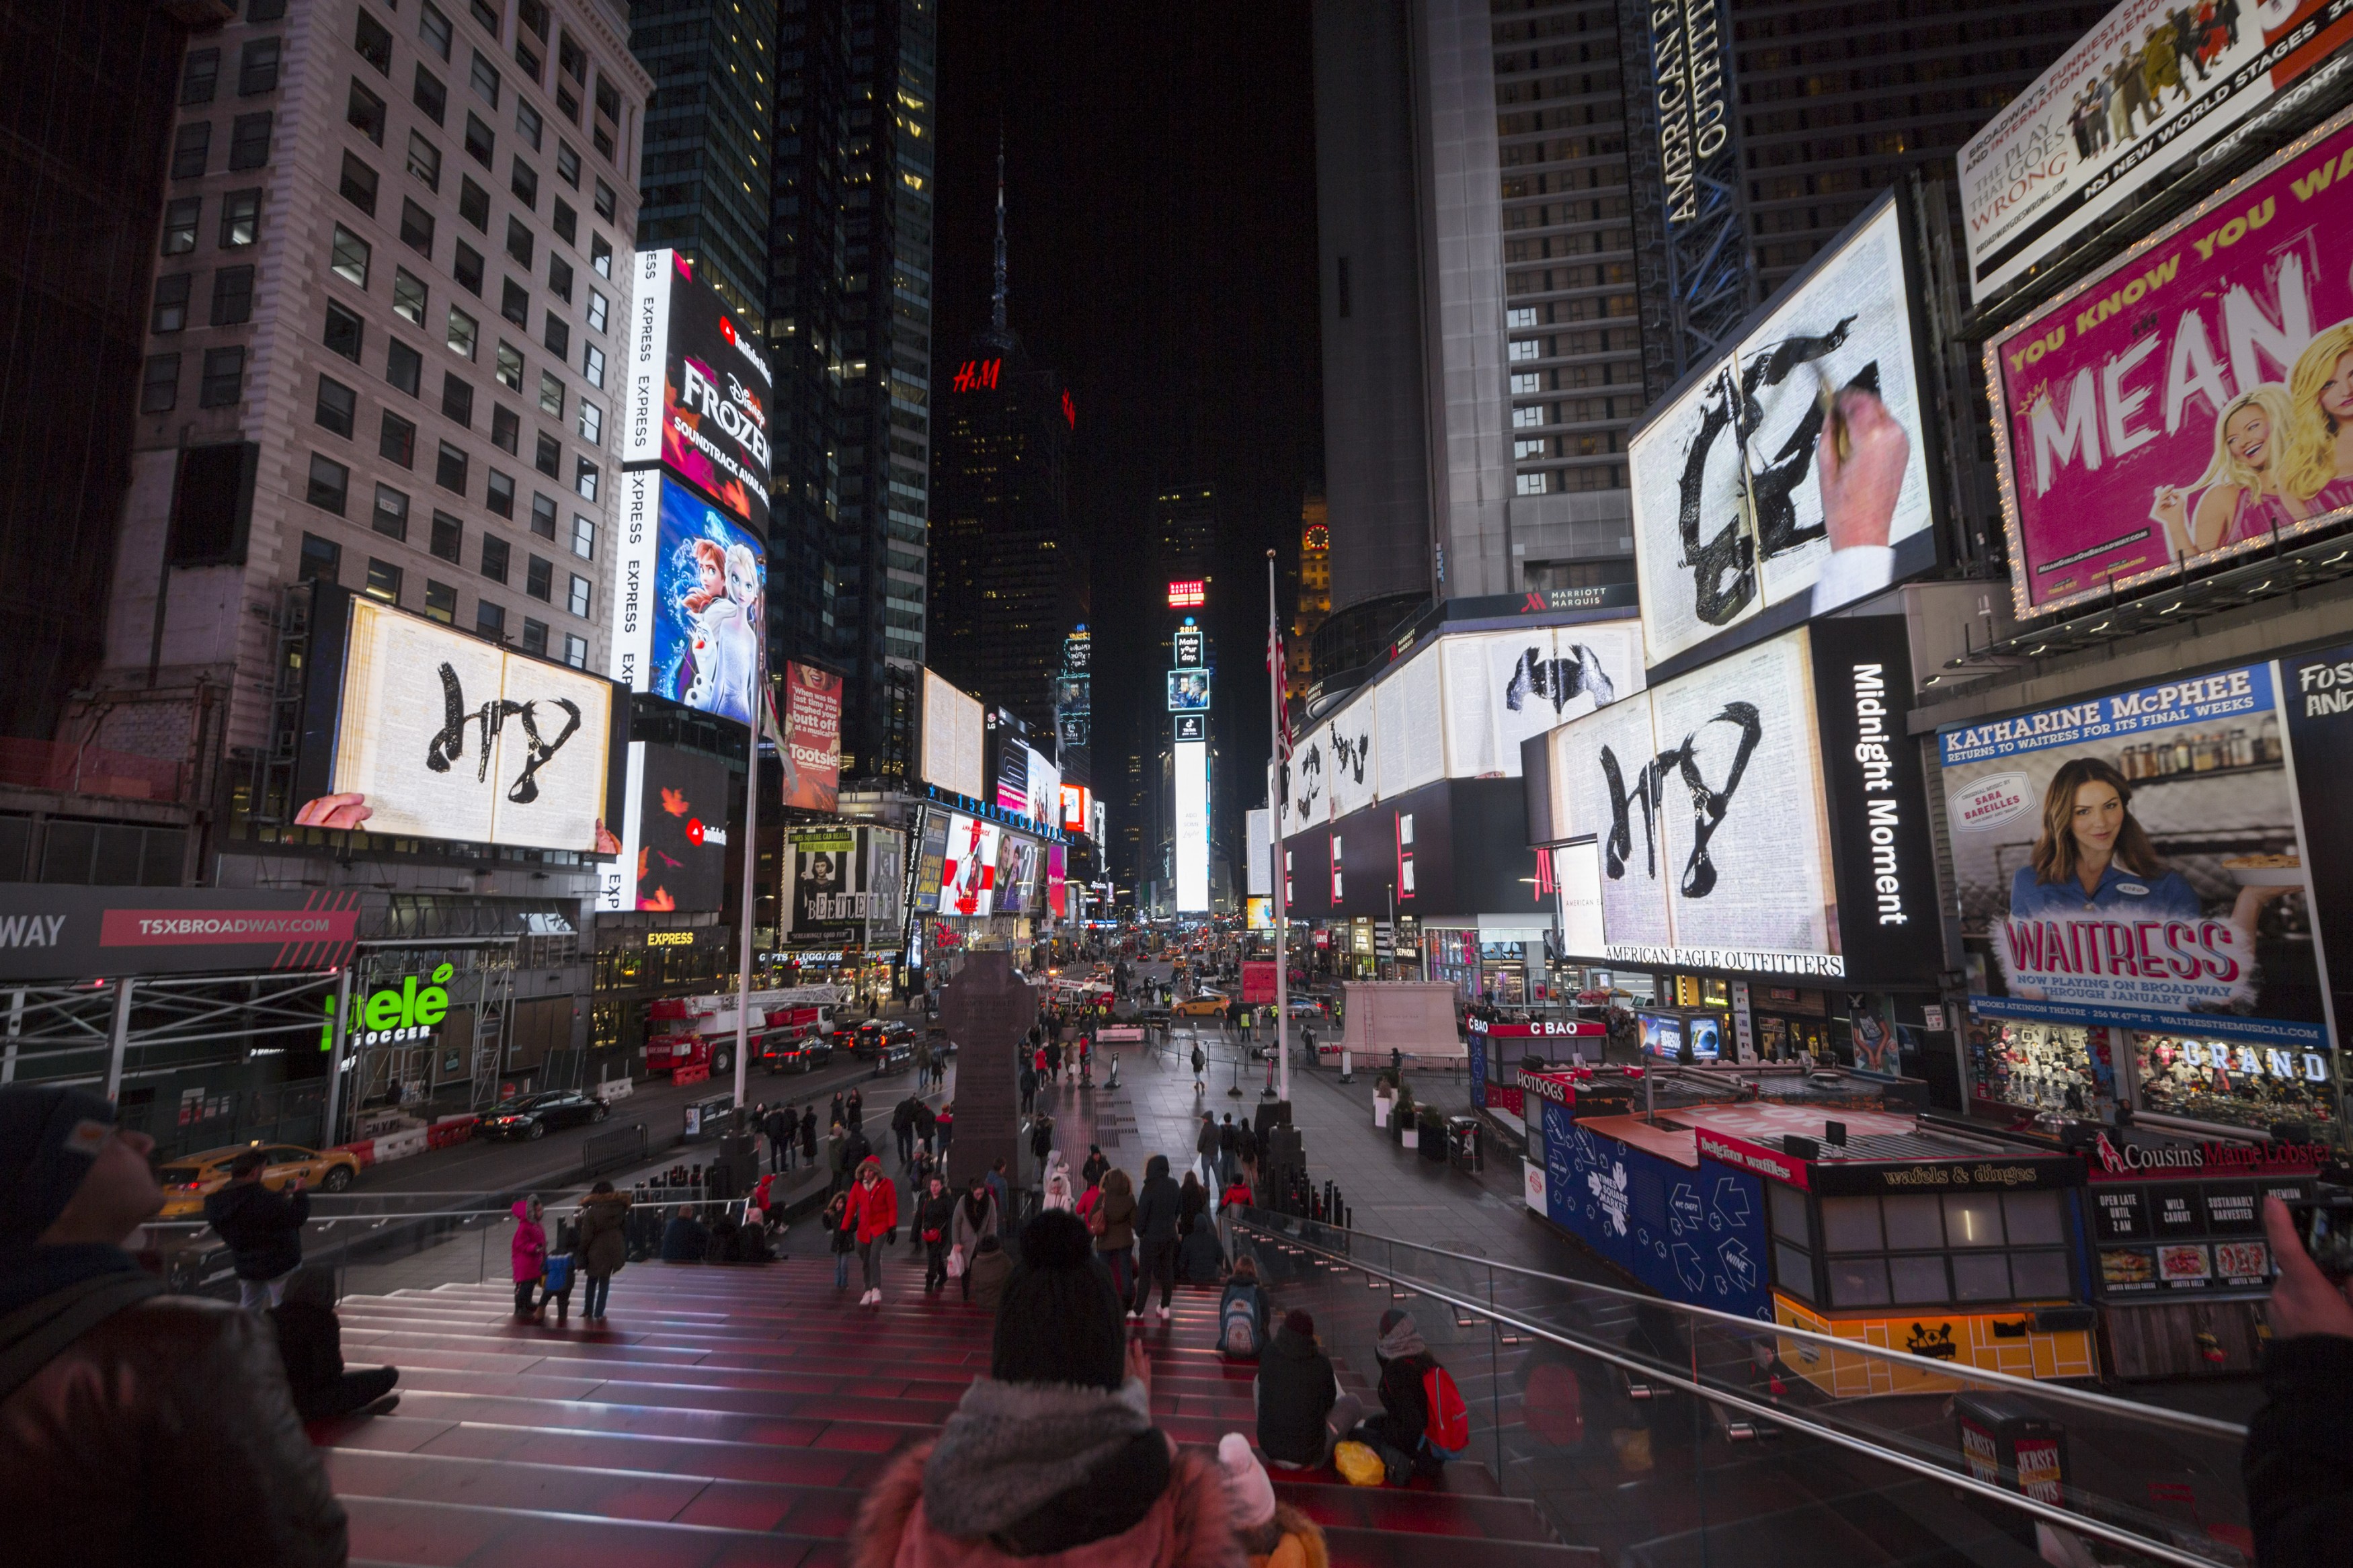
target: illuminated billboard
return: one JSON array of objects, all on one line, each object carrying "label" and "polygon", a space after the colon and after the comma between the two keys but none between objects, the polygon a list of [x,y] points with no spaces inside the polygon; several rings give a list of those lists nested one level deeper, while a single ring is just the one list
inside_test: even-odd
[{"label": "illuminated billboard", "polygon": [[1172,637],[1173,662],[1179,668],[1198,668],[1204,666],[1204,632],[1187,617],[1185,625],[1177,628]]},{"label": "illuminated billboard", "polygon": [[613,722],[619,689],[603,677],[524,654],[326,584],[315,584],[306,724],[298,783],[310,825],[454,842],[618,854],[621,846],[606,824],[619,821],[626,748]]},{"label": "illuminated billboard", "polygon": [[948,815],[936,910],[939,914],[964,917],[987,916],[995,911],[995,889],[1000,833],[996,823],[956,813]]},{"label": "illuminated billboard", "polygon": [[1201,669],[1175,669],[1166,673],[1166,707],[1170,712],[1203,712],[1210,707],[1209,673]]},{"label": "illuminated billboard", "polygon": [[764,539],[666,474],[648,469],[625,475],[611,662],[616,679],[628,686],[748,726],[754,721],[765,616]]},{"label": "illuminated billboard", "polygon": [[628,781],[631,813],[622,834],[622,859],[608,871],[608,898],[599,901],[602,909],[695,912],[714,911],[722,908],[727,863],[732,777],[727,766],[716,757],[655,743],[635,742],[629,748]]},{"label": "illuminated billboard", "polygon": [[1207,744],[1199,742],[1175,742],[1173,762],[1175,799],[1174,851],[1176,910],[1180,913],[1207,912],[1209,907],[1208,866],[1209,831]]},{"label": "illuminated billboard", "polygon": [[770,372],[750,329],[739,326],[712,287],[694,278],[692,262],[678,252],[662,248],[638,254],[622,416],[624,467],[665,467],[717,502],[735,521],[765,540],[768,524]]},{"label": "illuminated billboard", "polygon": [[983,704],[925,668],[923,673],[920,773],[924,782],[944,790],[975,799],[983,799],[984,724]]},{"label": "illuminated billboard", "polygon": [[838,805],[843,681],[839,674],[797,662],[785,665],[781,706],[788,752],[784,786],[784,805],[831,812]]},{"label": "illuminated billboard", "polygon": [[1647,659],[1653,667],[1712,643],[1729,647],[1847,604],[1935,564],[1934,510],[1914,315],[1915,262],[1905,239],[1903,214],[1891,195],[1882,199],[1781,291],[1725,354],[1663,398],[1630,439],[1632,526]]},{"label": "illuminated billboard", "polygon": [[1171,581],[1167,585],[1166,603],[1172,608],[1201,607],[1205,601],[1205,581],[1201,580]]},{"label": "illuminated billboard", "polygon": [[866,921],[874,914],[877,895],[869,879],[870,867],[861,839],[864,829],[845,826],[791,829],[788,837],[792,864],[791,894],[786,909],[786,929],[790,935],[838,943],[861,940]]},{"label": "illuminated billboard", "polygon": [[1001,832],[995,884],[996,912],[1002,914],[1035,914],[1040,912],[1038,904],[1039,885],[1042,865],[1041,846],[1037,840],[1010,832]]},{"label": "illuminated billboard", "polygon": [[944,877],[950,815],[932,807],[926,811],[920,839],[917,844],[913,888],[914,908],[921,912],[936,912]]},{"label": "illuminated billboard", "polygon": [[2353,521],[2353,459],[2341,440],[2340,365],[2353,347],[2353,287],[2339,258],[2353,241],[2353,221],[2333,176],[2353,152],[2353,116],[2339,116],[2329,128],[2222,189],[2034,313],[1988,338],[1984,351],[2015,610],[2021,619],[2095,603]]}]

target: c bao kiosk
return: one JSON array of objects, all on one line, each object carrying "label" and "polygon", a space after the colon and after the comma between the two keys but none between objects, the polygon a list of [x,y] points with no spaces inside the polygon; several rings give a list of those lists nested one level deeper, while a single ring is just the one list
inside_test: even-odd
[{"label": "c bao kiosk", "polygon": [[[1672,1300],[1985,1370],[2036,1378],[2089,1378],[2097,1373],[2081,1194],[2086,1163],[2073,1152],[2018,1147],[1928,1126],[1906,1110],[1824,1102],[1817,1083],[1793,1074],[1779,1100],[1769,1078],[1748,1079],[1746,1102],[1686,1104],[1635,1113],[1646,1096],[1640,1069],[1520,1073],[1530,1112],[1526,1203],[1644,1285]],[[1904,1369],[1873,1357],[1839,1358],[1810,1342],[1784,1342],[1787,1363],[1835,1397],[1903,1391]]]}]

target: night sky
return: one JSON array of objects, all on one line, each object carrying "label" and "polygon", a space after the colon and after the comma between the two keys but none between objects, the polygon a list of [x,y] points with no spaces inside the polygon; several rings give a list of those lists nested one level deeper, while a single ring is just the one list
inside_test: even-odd
[{"label": "night sky", "polygon": [[942,0],[940,30],[939,219],[935,247],[934,378],[988,320],[997,131],[1004,131],[1008,171],[1009,325],[1071,384],[1078,416],[1070,466],[1072,516],[1093,541],[1093,624],[1097,636],[1095,775],[1102,784],[1131,742],[1106,726],[1123,712],[1164,723],[1153,645],[1167,616],[1144,556],[1152,499],[1163,487],[1206,478],[1218,486],[1227,542],[1211,598],[1220,668],[1216,716],[1236,807],[1258,802],[1267,747],[1264,551],[1275,547],[1293,569],[1302,495],[1321,488],[1320,363],[1308,7],[1299,0],[1167,6],[1019,4]]}]

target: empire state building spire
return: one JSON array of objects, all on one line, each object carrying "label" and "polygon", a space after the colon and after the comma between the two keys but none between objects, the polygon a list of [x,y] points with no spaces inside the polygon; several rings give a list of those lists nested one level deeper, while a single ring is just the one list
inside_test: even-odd
[{"label": "empire state building spire", "polygon": [[1007,330],[1007,266],[1005,184],[1005,162],[1001,131],[997,164],[997,185],[996,207],[996,233],[992,326],[1000,334]]}]

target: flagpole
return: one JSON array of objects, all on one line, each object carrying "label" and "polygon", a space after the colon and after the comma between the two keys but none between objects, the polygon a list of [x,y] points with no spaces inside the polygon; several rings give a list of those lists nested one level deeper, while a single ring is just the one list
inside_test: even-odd
[{"label": "flagpole", "polygon": [[1275,586],[1275,551],[1266,552],[1270,622],[1268,658],[1271,690],[1271,731],[1269,817],[1273,838],[1269,849],[1274,930],[1276,1009],[1275,1041],[1277,1052],[1280,1103],[1291,1100],[1290,1061],[1287,1046],[1287,918],[1284,897],[1285,872],[1280,816],[1282,807],[1275,784],[1282,753],[1284,710],[1283,674]]},{"label": "flagpole", "polygon": [[768,723],[771,701],[766,674],[764,626],[758,654],[750,742],[743,869],[742,916],[739,947],[738,1016],[733,1096],[740,1121],[747,1101],[749,1018],[754,949],[754,926],[756,910],[756,879],[757,800],[760,773],[758,750]]}]

